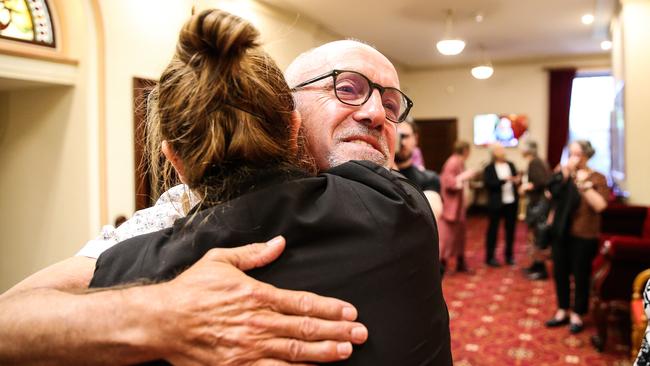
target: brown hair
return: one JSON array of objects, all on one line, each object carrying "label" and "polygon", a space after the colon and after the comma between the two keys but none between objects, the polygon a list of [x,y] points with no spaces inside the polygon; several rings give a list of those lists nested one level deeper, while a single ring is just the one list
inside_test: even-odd
[{"label": "brown hair", "polygon": [[162,141],[166,139],[183,164],[186,184],[202,197],[215,196],[220,200],[226,200],[236,195],[243,181],[251,178],[256,171],[270,168],[289,169],[305,165],[295,148],[297,143],[291,121],[291,113],[294,109],[294,102],[290,91],[279,68],[258,43],[259,32],[248,22],[236,16],[220,10],[214,9],[204,11],[191,17],[182,27],[174,56],[150,95],[147,122],[148,145],[151,172],[154,178],[162,181],[165,188],[172,184],[173,170],[160,152]]},{"label": "brown hair", "polygon": [[411,128],[413,132],[414,135],[419,135],[419,126],[412,117],[408,116],[407,119],[402,122],[403,123],[407,124],[412,127]]},{"label": "brown hair", "polygon": [[459,155],[464,153],[464,151],[469,150],[470,146],[466,141],[459,140],[455,142],[453,146],[453,153],[458,154],[460,154]]}]

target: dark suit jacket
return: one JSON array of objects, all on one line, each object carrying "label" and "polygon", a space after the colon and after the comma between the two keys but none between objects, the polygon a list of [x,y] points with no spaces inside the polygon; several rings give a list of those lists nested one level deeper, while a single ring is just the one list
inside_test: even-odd
[{"label": "dark suit jacket", "polygon": [[287,247],[279,259],[269,265],[247,272],[253,277],[281,288],[309,291],[346,300],[355,305],[359,312],[358,320],[368,327],[370,337],[364,346],[356,347],[350,359],[342,364],[355,365],[451,365],[448,312],[441,291],[437,228],[427,200],[413,184],[372,163],[364,162],[348,162],[316,177],[298,179],[250,192],[222,205],[199,211],[191,221],[180,219],[169,229],[137,237],[114,246],[99,257],[91,287],[102,287],[126,283],[141,279],[168,280],[199,259],[212,247],[233,247],[247,243],[264,241],[280,233],[287,238]]},{"label": "dark suit jacket", "polygon": [[423,191],[428,191],[426,190],[434,191],[440,194],[440,180],[437,174],[433,171],[428,169],[423,171],[420,170],[413,165],[410,166],[410,167],[398,170],[400,173],[413,182]]},{"label": "dark suit jacket", "polygon": [[548,165],[538,157],[534,157],[530,162],[528,168],[528,181],[533,184],[533,189],[528,192],[528,204],[533,205],[535,204],[544,197],[544,192],[550,179],[551,175]]},{"label": "dark suit jacket", "polygon": [[[495,210],[493,209],[498,209],[503,205],[502,200],[502,186],[507,182],[504,180],[500,180],[497,174],[494,161],[484,169],[484,183],[488,193],[488,209]],[[513,163],[508,161],[512,176],[516,176],[517,172]],[[514,204],[518,202],[518,196],[517,187],[513,185],[514,196],[515,198]]]}]

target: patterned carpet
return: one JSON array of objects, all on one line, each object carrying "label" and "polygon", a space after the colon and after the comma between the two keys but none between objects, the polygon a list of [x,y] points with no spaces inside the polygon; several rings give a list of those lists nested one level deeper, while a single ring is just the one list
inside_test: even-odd
[{"label": "patterned carpet", "polygon": [[[606,353],[600,354],[591,347],[589,339],[596,331],[589,318],[585,319],[585,330],[576,336],[569,334],[567,326],[548,330],[543,323],[553,315],[556,304],[553,280],[539,281],[528,281],[520,270],[528,264],[525,245],[526,228],[523,223],[518,223],[515,256],[518,265],[489,268],[484,263],[484,237],[488,218],[473,215],[469,220],[467,258],[470,273],[453,273],[454,263],[449,266],[453,269],[446,273],[443,282],[443,289],[449,310],[451,321],[452,352],[455,366],[523,365],[543,366],[548,365],[607,365],[626,366],[631,365],[628,348],[621,345],[612,345]],[[502,233],[501,231],[496,255],[499,261],[503,262],[503,250]],[[612,344],[619,343],[614,339]]]}]

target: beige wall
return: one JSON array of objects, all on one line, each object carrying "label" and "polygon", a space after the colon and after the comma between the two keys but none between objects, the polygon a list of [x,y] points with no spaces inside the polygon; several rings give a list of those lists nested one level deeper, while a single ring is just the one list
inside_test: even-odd
[{"label": "beige wall", "polygon": [[[526,114],[529,118],[529,129],[530,137],[538,142],[541,157],[546,157],[548,114],[548,77],[545,69],[550,67],[571,66],[585,69],[609,67],[610,60],[605,56],[569,59],[531,61],[518,64],[494,64],[494,76],[486,80],[477,80],[470,75],[471,66],[451,68],[411,71],[402,75],[402,85],[405,91],[414,101],[413,117],[417,119],[440,118],[452,117],[458,119],[458,137],[471,143],[473,138],[473,119],[476,114],[493,113],[517,113]],[[473,168],[479,168],[490,160],[488,148],[474,147],[466,166]],[[518,149],[507,149],[507,157],[514,162],[520,169],[524,169],[525,164]]]},{"label": "beige wall", "polygon": [[3,194],[0,203],[0,210],[3,214],[0,223],[0,232],[4,233],[0,246],[0,292],[30,273],[60,259],[71,256],[90,235],[86,203],[88,199],[86,160],[86,131],[83,118],[79,114],[80,96],[77,89],[70,87],[52,87],[8,92],[4,93],[5,100],[2,139],[0,143],[0,190]]},{"label": "beige wall", "polygon": [[650,149],[648,143],[650,136],[650,112],[648,106],[650,99],[650,50],[647,43],[650,38],[650,0],[627,0],[622,2],[623,6],[621,15],[623,27],[623,71],[625,84],[624,88],[625,121],[626,187],[630,195],[630,203],[650,205],[650,190],[647,185],[650,180]]},{"label": "beige wall", "polygon": [[[87,137],[89,118],[86,107],[88,103],[86,48],[88,41],[82,1],[65,1],[65,8],[56,13],[67,21],[61,32],[70,36],[65,58],[79,60],[78,65],[62,64],[55,62],[3,58],[0,64],[2,74],[8,79],[2,79],[0,103],[0,188],[2,195],[0,201],[0,232],[4,235],[0,245],[0,291],[4,290],[32,272],[54,262],[72,255],[98,229],[90,223],[96,215],[91,211],[89,203],[96,199],[90,196],[89,180],[90,170],[89,151],[95,143]],[[51,86],[57,84],[68,84],[71,86]]]},{"label": "beige wall", "polygon": [[[105,24],[106,46],[106,90],[108,209],[109,220],[121,214],[130,215],[134,209],[134,173],[133,138],[132,78],[136,76],[156,79],[171,58],[182,22],[189,18],[192,0],[103,0],[100,4]],[[211,7],[221,7],[248,19],[260,29],[265,47],[283,69],[295,56],[306,50],[337,37],[320,28],[315,24],[289,14],[282,13],[271,7],[252,1],[214,1],[205,0],[197,2],[198,10]]]}]

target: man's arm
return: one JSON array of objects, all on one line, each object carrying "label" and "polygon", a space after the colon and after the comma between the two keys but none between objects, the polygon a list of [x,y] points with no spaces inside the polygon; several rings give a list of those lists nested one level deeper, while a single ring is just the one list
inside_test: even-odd
[{"label": "man's arm", "polygon": [[82,291],[87,289],[94,272],[96,262],[96,258],[91,258],[79,256],[75,256],[54,264],[39,271],[31,275],[8,290],[4,294],[0,295],[0,299],[18,292],[37,289],[49,289],[65,291]]},{"label": "man's arm", "polygon": [[66,291],[79,290],[88,284],[94,269],[94,260],[85,258],[71,258],[36,274],[0,296],[0,364],[127,364],[162,358],[177,364],[229,364],[235,360],[243,364],[273,362],[281,365],[287,362],[326,362],[348,358],[352,350],[350,343],[363,343],[367,337],[367,329],[355,321],[356,309],[348,303],[303,292],[281,290],[248,277],[242,271],[265,265],[277,258],[285,247],[282,238],[262,244],[254,244],[238,248],[211,250],[198,262],[172,281],[151,285],[75,294]]}]

